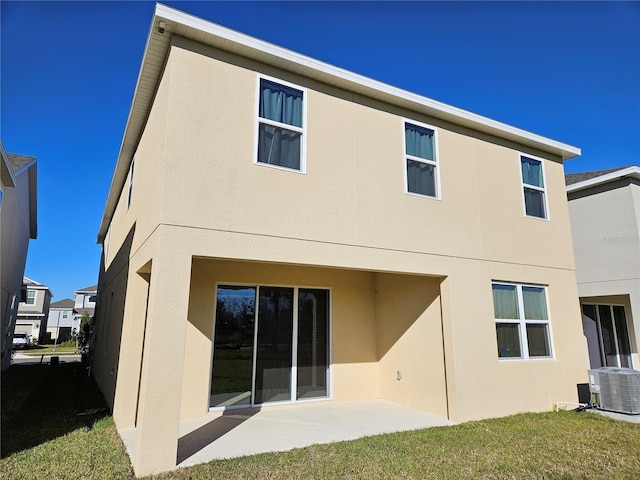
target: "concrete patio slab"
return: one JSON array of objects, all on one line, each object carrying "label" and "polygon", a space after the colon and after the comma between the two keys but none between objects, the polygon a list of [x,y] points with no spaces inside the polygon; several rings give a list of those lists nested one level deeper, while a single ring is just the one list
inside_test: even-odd
[{"label": "concrete patio slab", "polygon": [[[447,418],[384,400],[335,403],[331,402],[311,403],[303,405],[272,407],[261,409],[233,410],[222,413],[213,413],[205,417],[181,421],[178,446],[177,467],[184,467],[215,460],[269,452],[284,451],[307,446],[355,439],[378,434],[449,425],[453,424]],[[119,432],[131,457],[134,447],[135,429],[127,429]]]}]

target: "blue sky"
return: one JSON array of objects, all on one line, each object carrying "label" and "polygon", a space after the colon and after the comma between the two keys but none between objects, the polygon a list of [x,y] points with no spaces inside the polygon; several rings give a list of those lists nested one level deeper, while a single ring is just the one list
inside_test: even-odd
[{"label": "blue sky", "polygon": [[[186,12],[366,76],[581,148],[583,155],[564,164],[568,173],[640,163],[640,2],[282,2],[169,2],[164,3]],[[30,244],[26,275],[50,286],[57,300],[72,296],[74,290],[97,283],[100,253],[96,238],[136,82],[155,2],[16,2],[0,1],[1,26],[0,135],[7,151],[38,157],[39,237]]]}]

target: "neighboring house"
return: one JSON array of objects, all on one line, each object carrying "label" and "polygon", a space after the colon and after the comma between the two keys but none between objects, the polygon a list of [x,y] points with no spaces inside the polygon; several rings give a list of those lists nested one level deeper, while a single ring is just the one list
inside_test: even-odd
[{"label": "neighboring house", "polygon": [[74,302],[75,316],[78,321],[81,319],[84,314],[88,314],[90,319],[94,317],[97,295],[97,285],[94,285],[75,291],[74,294],[75,301]]},{"label": "neighboring house", "polygon": [[603,366],[626,367],[640,369],[639,347],[640,343],[640,166],[632,166],[612,169],[565,175],[576,262],[576,273],[583,317],[584,331],[587,341],[591,368],[599,368]]},{"label": "neighboring house", "polygon": [[71,337],[75,330],[76,334],[79,330],[80,320],[80,316],[76,315],[74,310],[75,302],[71,299],[66,299],[56,302],[50,304],[49,314],[47,324],[47,330],[50,339],[59,342],[64,341]]},{"label": "neighboring house", "polygon": [[24,276],[29,240],[37,238],[37,160],[33,157],[8,153],[0,141],[0,311],[0,329],[1,367],[4,371],[10,364],[13,336]]},{"label": "neighboring house", "polygon": [[110,404],[118,430],[136,428],[132,461],[138,476],[175,468],[180,420],[206,416],[213,418],[232,408],[286,406],[312,401],[337,402],[382,398],[461,421],[550,409],[555,401],[577,401],[577,384],[587,381],[588,357],[583,338],[562,161],[580,155],[580,149],[360,76],[161,5],[157,5],[98,237],[103,249],[91,370]]},{"label": "neighboring house", "polygon": [[79,332],[83,315],[88,315],[89,320],[93,318],[95,310],[97,291],[97,286],[94,285],[74,291],[74,296],[75,300],[69,299],[65,299],[51,304],[47,329],[50,334],[51,341],[57,338],[60,342],[68,339],[71,334]]},{"label": "neighboring house", "polygon": [[37,343],[46,343],[49,339],[47,335],[47,323],[51,299],[54,296],[47,286],[26,277],[24,277],[23,283],[23,287],[26,291],[24,300],[19,303],[15,328],[15,332],[24,332],[31,336],[32,342]]}]

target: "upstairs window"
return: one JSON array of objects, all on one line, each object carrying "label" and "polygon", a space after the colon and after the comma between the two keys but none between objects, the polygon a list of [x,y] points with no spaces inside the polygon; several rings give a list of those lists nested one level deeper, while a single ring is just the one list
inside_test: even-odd
[{"label": "upstairs window", "polygon": [[541,286],[515,284],[494,282],[492,286],[498,353],[499,358],[529,359],[534,358],[547,358],[552,357],[549,327],[549,321],[546,297],[546,288]]},{"label": "upstairs window", "polygon": [[410,193],[435,198],[439,198],[437,162],[436,161],[436,145],[435,130],[424,126],[405,122],[405,150],[406,172],[406,192]]},{"label": "upstairs window", "polygon": [[270,165],[302,172],[305,172],[304,145],[304,114],[305,110],[303,90],[280,84],[261,77],[259,84],[258,136],[257,163]]},{"label": "upstairs window", "polygon": [[524,156],[521,156],[521,169],[525,209],[526,216],[544,219],[548,218],[545,186],[543,166],[541,161]]},{"label": "upstairs window", "polygon": [[34,305],[35,303],[36,295],[36,291],[34,290],[27,290],[26,297],[26,302],[24,302],[28,305]]}]

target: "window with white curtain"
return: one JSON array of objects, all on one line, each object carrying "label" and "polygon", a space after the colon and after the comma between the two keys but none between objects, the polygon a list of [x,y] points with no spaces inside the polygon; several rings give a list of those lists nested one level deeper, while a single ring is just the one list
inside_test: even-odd
[{"label": "window with white curtain", "polygon": [[523,189],[525,212],[527,216],[544,219],[548,219],[547,204],[543,165],[542,161],[526,156],[521,156],[521,172]]},{"label": "window with white curtain", "polygon": [[436,146],[436,130],[427,126],[408,122],[404,122],[405,158],[406,192],[423,196],[435,198],[439,198],[438,176]]},{"label": "window with white curtain", "polygon": [[278,167],[301,172],[305,172],[304,140],[305,94],[304,90],[288,84],[279,83],[266,78],[259,78],[259,94],[257,154],[256,163]]},{"label": "window with white curtain", "polygon": [[546,287],[542,286],[500,282],[493,282],[492,286],[498,353],[499,358],[521,359],[546,358],[552,357],[550,328],[546,292]]}]

